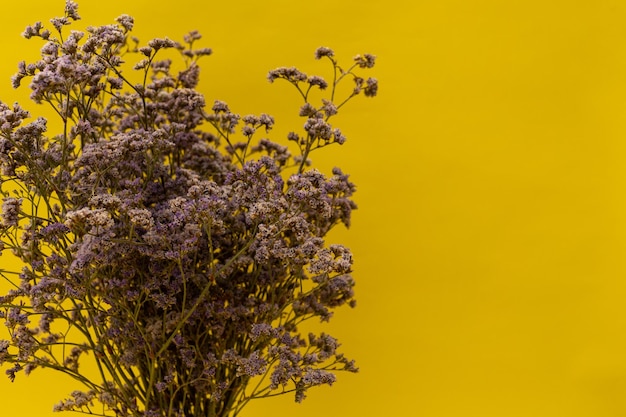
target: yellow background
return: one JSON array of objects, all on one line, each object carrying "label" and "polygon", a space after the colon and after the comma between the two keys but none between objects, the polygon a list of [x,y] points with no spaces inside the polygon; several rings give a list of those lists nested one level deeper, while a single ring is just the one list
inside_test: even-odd
[{"label": "yellow background", "polygon": [[[304,404],[295,405],[291,396],[256,402],[243,416],[351,417],[365,416],[468,417],[626,416],[626,3],[622,0],[411,0],[224,1],[82,0],[80,10],[86,24],[106,24],[121,13],[133,14],[140,37],[167,36],[178,39],[190,29],[199,29],[216,54],[204,60],[202,89],[209,102],[218,97],[242,114],[265,111],[275,115],[281,133],[290,129],[299,100],[289,86],[266,83],[266,70],[290,64],[322,75],[324,67],[311,59],[317,46],[332,46],[345,61],[357,53],[371,52],[380,58],[372,73],[380,79],[380,94],[375,100],[353,102],[339,121],[349,140],[346,145],[312,154],[324,169],[339,164],[359,186],[352,230],[333,234],[332,239],[348,244],[355,253],[359,308],[339,312],[330,328],[362,368],[358,375],[340,375],[335,387],[312,390]],[[60,14],[63,0],[3,1],[0,17],[1,100],[25,100],[26,88],[13,93],[8,80],[22,57],[35,58],[40,44],[18,37],[26,24]],[[0,416],[52,417],[51,406],[74,386],[47,373],[35,373],[27,379],[20,376],[14,384],[0,377]]]}]

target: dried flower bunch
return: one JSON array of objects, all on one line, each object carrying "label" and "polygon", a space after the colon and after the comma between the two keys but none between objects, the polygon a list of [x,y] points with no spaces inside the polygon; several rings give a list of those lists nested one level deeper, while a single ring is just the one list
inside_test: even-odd
[{"label": "dried flower bunch", "polygon": [[[64,17],[52,19],[52,32],[39,22],[25,29],[24,37],[43,39],[42,59],[32,64],[21,63],[12,83],[16,87],[29,78],[34,102],[50,104],[62,122],[62,132],[48,136],[45,118],[32,119],[20,105],[0,104],[1,250],[21,260],[21,271],[0,270],[11,289],[0,298],[0,315],[4,320],[10,337],[0,340],[0,364],[7,366],[9,379],[41,367],[61,371],[86,386],[55,406],[56,411],[70,410],[101,416],[235,416],[252,399],[292,392],[300,402],[309,387],[335,382],[335,370],[356,371],[355,364],[338,351],[339,342],[328,334],[300,334],[302,322],[315,318],[328,321],[334,309],[345,304],[353,306],[352,254],[344,245],[325,245],[324,237],[336,224],[349,224],[355,186],[337,168],[329,178],[310,166],[311,151],[346,139],[329,121],[348,100],[362,93],[371,97],[377,94],[377,82],[354,74],[375,64],[373,55],[357,56],[349,69],[340,67],[331,48],[318,48],[315,58],[329,60],[333,69],[333,83],[289,67],[270,71],[269,80],[283,79],[294,85],[304,101],[299,114],[306,119],[302,132],[288,135],[299,155],[292,156],[288,148],[257,136],[271,129],[275,120],[267,114],[240,117],[219,100],[208,110],[203,96],[195,89],[199,78],[198,58],[211,54],[211,49],[193,48],[200,35],[193,31],[180,43],[167,39],[153,39],[143,47],[131,34],[134,19],[124,14],[114,24],[66,33],[66,27],[79,18],[76,3],[67,0]],[[156,59],[163,49],[179,50],[185,68],[175,74],[171,59]],[[338,84],[351,79],[355,86],[341,101],[335,98]],[[318,107],[309,101],[312,88],[330,91]],[[91,361],[94,372],[82,373],[84,361]]]}]

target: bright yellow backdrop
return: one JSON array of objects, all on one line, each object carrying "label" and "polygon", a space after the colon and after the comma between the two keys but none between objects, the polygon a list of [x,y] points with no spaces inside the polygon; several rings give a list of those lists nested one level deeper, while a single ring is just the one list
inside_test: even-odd
[{"label": "bright yellow backdrop", "polygon": [[[620,0],[569,0],[303,1],[81,0],[80,12],[88,24],[106,24],[122,12],[136,16],[137,33],[146,41],[151,35],[179,38],[190,29],[199,29],[216,54],[204,60],[202,88],[209,100],[221,98],[242,114],[265,111],[288,121],[299,103],[295,93],[285,85],[269,85],[264,79],[266,71],[280,65],[296,65],[322,74],[323,67],[312,60],[312,52],[320,45],[334,47],[341,58],[368,51],[378,56],[379,97],[372,101],[360,100],[348,108],[340,123],[350,141],[344,146],[312,155],[326,168],[340,164],[360,187],[352,231],[333,234],[334,240],[347,243],[355,252],[359,307],[338,313],[330,330],[344,343],[344,350],[359,361],[361,374],[340,376],[336,386],[313,391],[302,405],[294,405],[290,397],[259,401],[244,416],[354,417],[363,416],[472,417],[626,416],[626,94],[626,3]],[[29,53],[33,60],[40,45],[18,38],[26,24],[58,15],[63,0],[32,0],[25,2],[3,2],[0,18],[1,38],[0,99],[10,102],[27,95],[26,88],[15,94],[8,81],[17,61]],[[35,373],[28,379],[21,377],[13,384],[0,377],[0,416],[51,417],[51,405],[73,388],[71,382],[59,383],[51,374]]]}]

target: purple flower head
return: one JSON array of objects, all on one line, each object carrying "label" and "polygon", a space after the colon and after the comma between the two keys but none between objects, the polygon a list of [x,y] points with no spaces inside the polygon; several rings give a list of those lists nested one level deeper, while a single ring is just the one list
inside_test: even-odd
[{"label": "purple flower head", "polygon": [[300,71],[294,67],[281,67],[276,69],[269,72],[267,77],[270,82],[272,82],[277,79],[282,78],[293,83],[295,83],[307,80],[307,75]]},{"label": "purple flower head", "polygon": [[190,43],[190,44],[202,38],[201,34],[196,30],[192,30],[194,31],[191,31],[187,34],[183,38],[186,43]]},{"label": "purple flower head", "polygon": [[229,113],[230,111],[228,106],[225,102],[218,100],[216,100],[213,105],[212,110],[216,113],[224,112],[225,113]]},{"label": "purple flower head", "polygon": [[327,118],[328,118],[338,113],[338,109],[336,105],[332,102],[325,99],[322,99],[323,104],[322,108]]},{"label": "purple flower head", "polygon": [[51,33],[47,30],[43,29],[43,26],[41,22],[36,22],[35,24],[27,26],[25,30],[22,34],[23,38],[29,39],[36,36],[44,39],[48,39]]},{"label": "purple flower head", "polygon": [[317,76],[309,76],[307,82],[312,86],[316,86],[320,88],[320,90],[324,90],[328,87],[328,83],[321,77]]},{"label": "purple flower head", "polygon": [[167,48],[173,48],[177,45],[176,44],[175,42],[167,38],[162,39],[158,38],[155,38],[148,42],[148,45],[156,51],[160,49]]},{"label": "purple flower head", "polygon": [[364,88],[364,95],[367,97],[373,97],[377,95],[378,89],[378,81],[374,78],[368,78],[366,82],[366,86]]},{"label": "purple flower head", "polygon": [[327,57],[332,58],[334,55],[334,51],[331,49],[327,47],[319,47],[315,52],[315,59],[320,59],[323,57]]},{"label": "purple flower head", "polygon": [[123,14],[116,18],[116,22],[120,24],[124,29],[124,30],[128,32],[132,31],[132,30],[134,26],[134,21],[133,17],[125,14]]},{"label": "purple flower head", "polygon": [[360,68],[370,68],[374,67],[376,57],[373,55],[369,54],[365,54],[363,55],[358,55],[354,57],[354,61],[357,63]]},{"label": "purple flower head", "polygon": [[71,0],[66,0],[65,11],[65,15],[69,18],[73,20],[80,20],[80,16],[78,14],[78,4],[75,2]]},{"label": "purple flower head", "polygon": [[20,212],[23,199],[18,199],[11,197],[7,197],[3,199],[2,206],[2,225],[6,227],[17,227],[19,219]]}]

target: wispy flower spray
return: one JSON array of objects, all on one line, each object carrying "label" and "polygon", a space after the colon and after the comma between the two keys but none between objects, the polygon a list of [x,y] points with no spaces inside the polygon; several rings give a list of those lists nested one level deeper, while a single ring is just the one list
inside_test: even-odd
[{"label": "wispy flower spray", "polygon": [[[20,260],[22,270],[1,269],[0,274],[12,288],[0,298],[0,313],[9,335],[0,341],[0,360],[10,380],[41,367],[65,373],[84,385],[84,391],[75,391],[53,408],[58,411],[71,410],[94,415],[146,417],[237,416],[250,400],[292,392],[299,403],[311,387],[335,382],[336,371],[356,372],[355,363],[340,353],[338,340],[328,334],[300,333],[304,322],[311,319],[330,320],[334,309],[346,304],[354,307],[351,251],[342,245],[327,245],[323,238],[337,224],[349,225],[355,187],[338,167],[328,177],[311,166],[310,153],[318,148],[346,142],[344,134],[329,121],[356,95],[375,96],[379,87],[375,78],[363,78],[356,72],[374,67],[374,55],[357,55],[350,67],[341,67],[332,49],[320,47],[314,58],[328,60],[334,73],[332,82],[287,66],[270,71],[267,79],[291,82],[304,100],[299,112],[304,119],[303,129],[289,133],[287,140],[298,153],[265,137],[275,123],[269,114],[239,116],[220,100],[208,105],[197,89],[200,71],[198,60],[213,51],[196,47],[201,35],[193,30],[180,42],[156,38],[143,45],[132,35],[133,17],[121,15],[114,24],[68,32],[68,26],[80,18],[75,1],[67,1],[63,17],[52,19],[50,28],[38,22],[25,30],[24,37],[43,40],[40,61],[21,64],[12,81],[15,88],[30,80],[31,100],[51,106],[61,122],[62,130],[50,135],[45,118],[33,118],[19,105],[0,103],[1,251]],[[164,49],[179,51],[183,69],[175,72],[172,60],[158,58]],[[312,102],[309,92],[316,89],[328,92],[318,105]],[[352,81],[353,87],[347,96],[339,97],[338,84]],[[79,365],[88,361],[97,372],[88,374]]]}]

